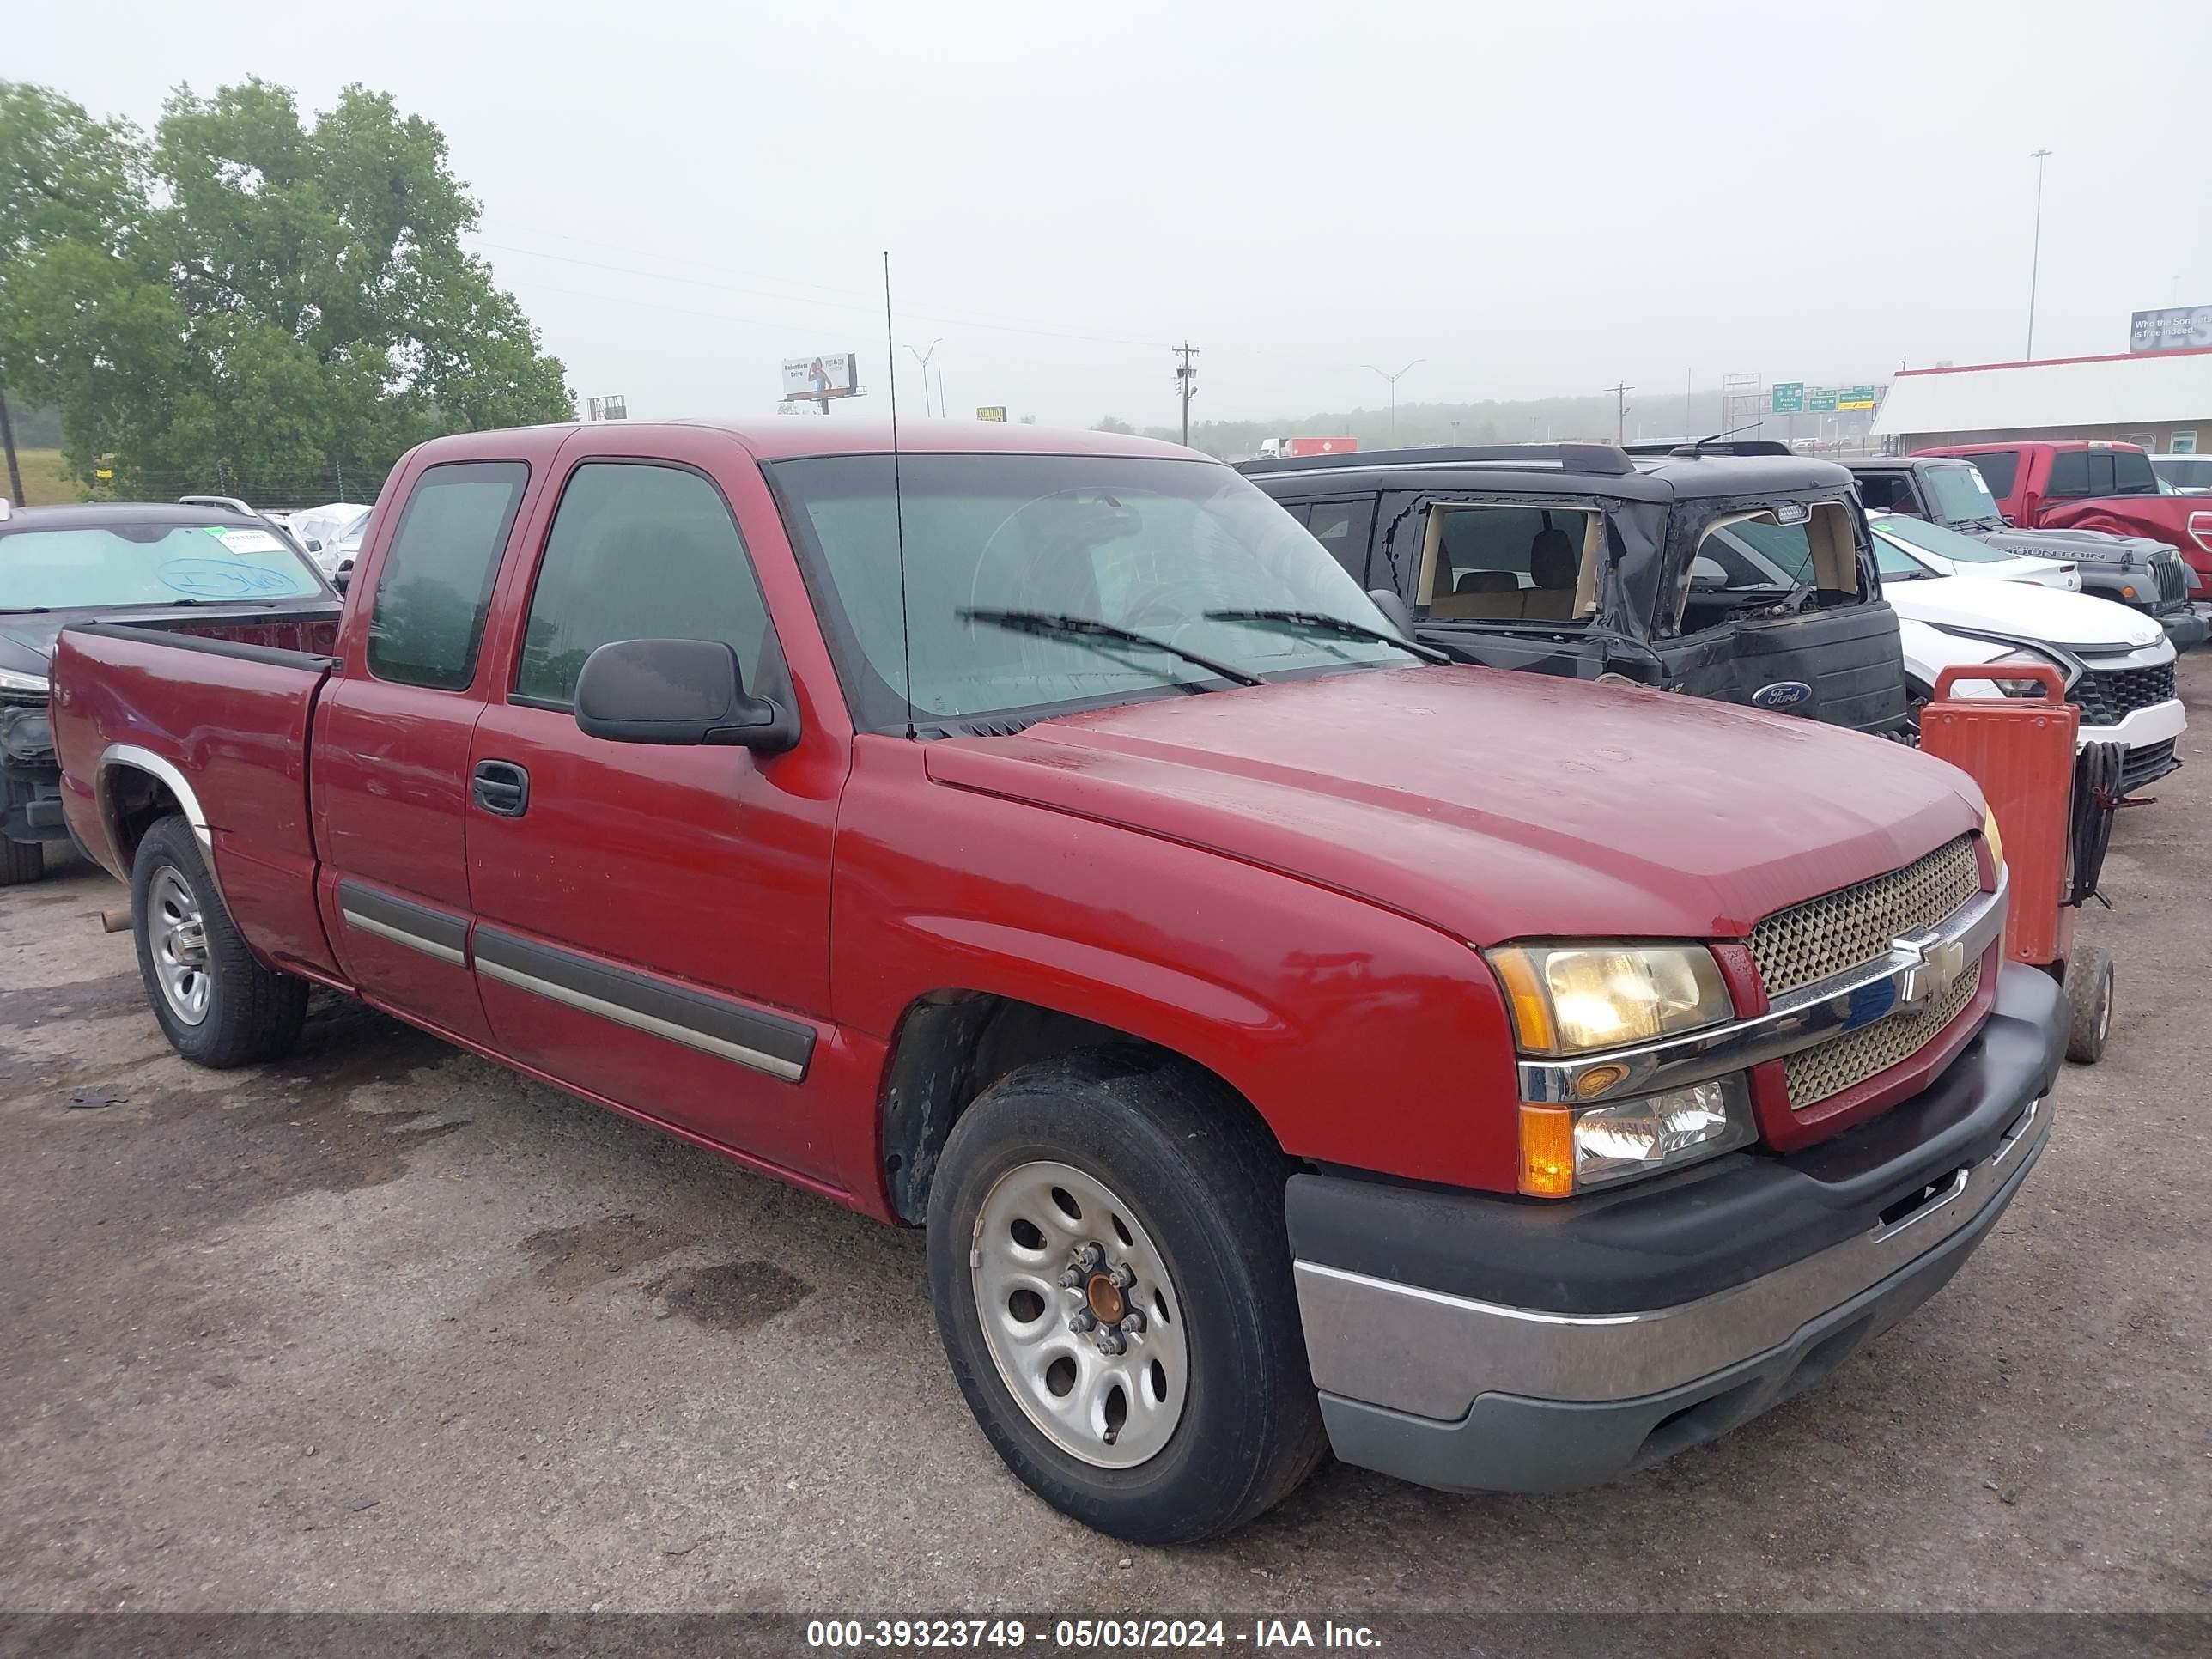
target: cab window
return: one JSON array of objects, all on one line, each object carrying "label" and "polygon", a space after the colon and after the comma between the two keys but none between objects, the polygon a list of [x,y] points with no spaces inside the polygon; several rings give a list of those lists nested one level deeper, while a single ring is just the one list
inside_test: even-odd
[{"label": "cab window", "polygon": [[1680,633],[1694,633],[1739,617],[1809,608],[1817,597],[1826,603],[1852,603],[1865,596],[1860,591],[1856,538],[1850,512],[1840,502],[1822,503],[1727,513],[1714,519],[1700,534],[1689,563],[1677,625]]},{"label": "cab window", "polygon": [[370,615],[366,663],[372,675],[384,680],[447,690],[463,690],[471,683],[495,577],[529,476],[521,462],[467,462],[435,465],[423,471],[402,509],[401,519],[384,557]]},{"label": "cab window", "polygon": [[622,639],[674,639],[722,641],[734,647],[748,688],[758,683],[768,628],[765,607],[738,528],[717,488],[702,475],[682,467],[644,462],[594,461],[580,465],[571,475],[556,510],[531,601],[513,696],[514,700],[549,707],[571,707],[583,663],[599,646]]}]

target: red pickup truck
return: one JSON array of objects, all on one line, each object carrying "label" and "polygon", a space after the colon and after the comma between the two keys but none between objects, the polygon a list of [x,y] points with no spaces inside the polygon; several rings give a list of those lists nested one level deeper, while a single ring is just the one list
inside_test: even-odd
[{"label": "red pickup truck", "polygon": [[929,1292],[950,1362],[985,1434],[1024,1482],[1068,1514],[1133,1540],[1188,1540],[1238,1523],[1286,1494],[1332,1444],[1342,1458],[1448,1489],[1564,1490],[1603,1480],[1711,1437],[1805,1386],[1942,1285],[1992,1225],[2044,1148],[2066,1024],[2051,981],[2002,959],[2005,867],[1980,796],[1962,773],[1899,745],[1728,706],[1427,661],[1303,528],[1231,470],[1161,443],[979,424],[909,430],[905,449],[856,422],[536,428],[437,440],[392,474],[343,608],[304,651],[180,629],[84,624],[62,633],[52,672],[66,811],[82,841],[131,887],[150,1009],[185,1057],[218,1067],[277,1055],[297,1033],[309,984],[334,987],[475,1051],[887,1222],[927,1226]]},{"label": "red pickup truck", "polygon": [[2150,539],[2178,549],[2185,562],[2186,595],[2194,601],[2212,599],[2212,502],[2203,497],[2162,494],[2147,452],[2136,445],[2106,441],[2073,440],[1966,445],[1916,451],[1917,454],[1964,458],[1976,464],[2005,519],[2020,527],[2087,530]]}]

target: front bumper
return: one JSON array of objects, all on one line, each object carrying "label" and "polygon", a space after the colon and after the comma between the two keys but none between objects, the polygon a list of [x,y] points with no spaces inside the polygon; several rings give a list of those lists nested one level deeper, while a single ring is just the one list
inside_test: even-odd
[{"label": "front bumper", "polygon": [[2192,602],[2183,606],[2160,613],[2156,617],[2178,651],[2189,649],[2212,637],[2212,603]]},{"label": "front bumper", "polygon": [[1288,1217],[1309,1357],[1334,1450],[1342,1460],[1447,1490],[1565,1491],[1597,1484],[1717,1436],[1824,1377],[1844,1356],[1939,1290],[1994,1224],[2044,1149],[2067,1030],[2058,988],[2038,970],[2007,963],[1990,1021],[1930,1088],[1859,1128],[1788,1158],[1739,1152],[1668,1177],[1562,1204],[1431,1191],[1334,1176],[1297,1176],[1290,1184]]}]

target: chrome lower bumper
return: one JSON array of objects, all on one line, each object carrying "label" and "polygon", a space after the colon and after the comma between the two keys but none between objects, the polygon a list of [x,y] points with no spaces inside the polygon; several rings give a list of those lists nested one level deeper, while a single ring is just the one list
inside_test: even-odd
[{"label": "chrome lower bumper", "polygon": [[2048,1103],[2030,1102],[1988,1158],[1930,1186],[1911,1208],[1859,1235],[1743,1285],[1681,1305],[1623,1314],[1568,1315],[1468,1299],[1300,1260],[1294,1269],[1313,1379],[1322,1393],[1429,1419],[1459,1420],[1487,1393],[1551,1401],[1605,1402],[1664,1393],[1785,1344],[1803,1327],[1909,1267],[1974,1223],[2039,1153],[2049,1130]]}]

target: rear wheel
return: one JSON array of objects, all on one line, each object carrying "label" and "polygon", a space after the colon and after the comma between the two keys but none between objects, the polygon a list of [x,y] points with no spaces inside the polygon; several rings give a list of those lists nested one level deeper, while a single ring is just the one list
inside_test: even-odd
[{"label": "rear wheel", "polygon": [[1198,1067],[1156,1054],[1095,1050],[1024,1066],[994,1084],[960,1119],[949,1139],[931,1192],[927,1248],[937,1322],[957,1379],[982,1430],[1015,1474],[1048,1503],[1095,1528],[1135,1541],[1168,1544],[1233,1528],[1287,1496],[1318,1464],[1326,1446],[1297,1316],[1283,1212],[1285,1161],[1240,1100]]},{"label": "rear wheel", "polygon": [[303,980],[268,969],[246,947],[207,872],[197,839],[185,820],[173,816],[160,820],[140,842],[132,868],[133,927],[142,975],[151,1009],[173,1047],[186,1060],[211,1068],[226,1069],[276,1057],[291,1048],[303,1024],[308,987]]},{"label": "rear wheel", "polygon": [[2066,963],[2063,988],[2071,1015],[2067,1052],[2068,1059],[2080,1064],[2095,1064],[2101,1057],[2108,1036],[2113,1006],[2113,966],[2108,953],[2095,946],[2079,947]]}]

